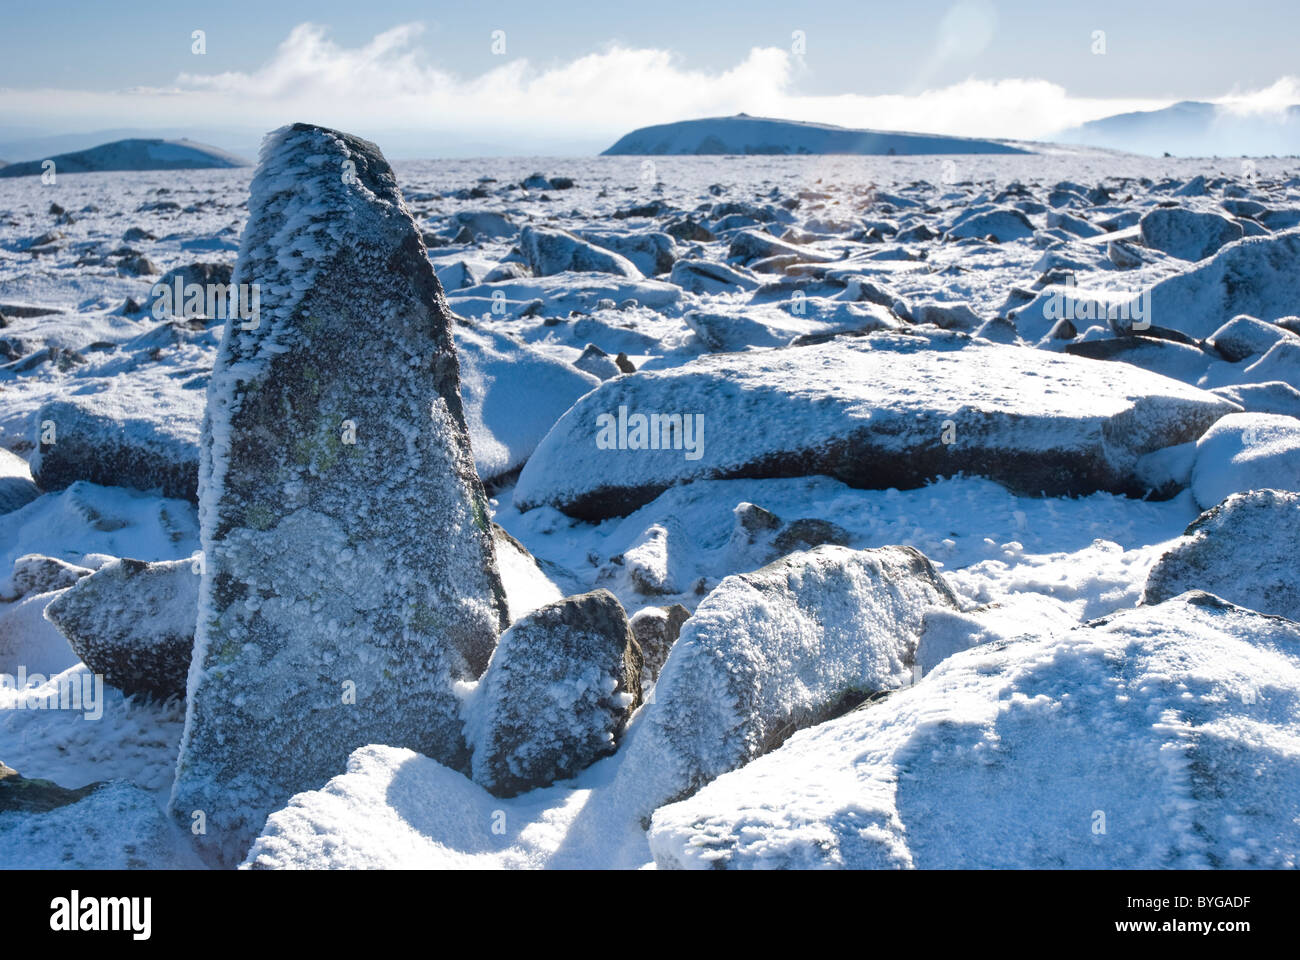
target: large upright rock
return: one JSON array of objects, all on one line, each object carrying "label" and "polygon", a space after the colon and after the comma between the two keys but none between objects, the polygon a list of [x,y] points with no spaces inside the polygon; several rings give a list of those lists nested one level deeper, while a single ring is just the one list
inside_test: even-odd
[{"label": "large upright rock", "polygon": [[236,863],[272,809],[342,772],[350,751],[371,742],[411,748],[455,769],[469,769],[454,686],[484,672],[507,610],[463,413],[448,309],[419,232],[401,198],[393,172],[374,144],[331,130],[300,124],[270,134],[253,183],[235,282],[261,284],[259,323],[228,322],[209,389],[200,472],[201,535],[205,558],[186,720],[170,808],[181,822],[206,826],[199,842],[213,862]]}]

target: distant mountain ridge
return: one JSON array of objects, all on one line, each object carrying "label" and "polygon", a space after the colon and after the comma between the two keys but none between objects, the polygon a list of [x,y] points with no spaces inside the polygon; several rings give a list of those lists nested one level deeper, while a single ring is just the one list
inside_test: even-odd
[{"label": "distant mountain ridge", "polygon": [[1153,155],[1168,153],[1177,156],[1259,156],[1300,154],[1300,105],[1294,105],[1279,113],[1244,113],[1219,104],[1197,101],[1181,101],[1159,110],[1124,113],[1084,123],[1055,135],[1054,140]]},{"label": "distant mountain ridge", "polygon": [[961,154],[1025,154],[1031,151],[1004,141],[842,127],[833,125],[768,118],[755,118],[743,113],[730,117],[705,118],[644,127],[627,133],[601,155],[781,155],[804,154],[900,155]]},{"label": "distant mountain ridge", "polygon": [[42,174],[45,160],[52,160],[58,173],[231,168],[249,165],[245,159],[214,147],[188,140],[138,139],[125,139],[78,151],[56,155],[48,158],[15,163],[0,167],[0,177],[17,177]]}]

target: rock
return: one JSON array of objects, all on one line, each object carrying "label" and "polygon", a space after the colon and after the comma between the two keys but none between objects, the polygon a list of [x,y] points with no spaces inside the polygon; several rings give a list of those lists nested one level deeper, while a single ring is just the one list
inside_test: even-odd
[{"label": "rock", "polygon": [[23,777],[15,770],[0,762],[0,813],[46,813],[84,798],[102,785],[97,783],[74,789],[65,788],[45,779],[31,779]]},{"label": "rock", "polygon": [[580,235],[587,241],[626,258],[643,274],[648,277],[666,273],[670,271],[678,256],[678,251],[673,237],[666,232],[615,233],[604,231],[585,231]]},{"label": "rock", "polygon": [[606,380],[619,376],[622,372],[614,360],[604,351],[594,344],[588,343],[578,359],[574,361],[574,366],[588,374],[600,380]]},{"label": "rock", "polygon": [[1153,337],[1131,335],[1105,339],[1068,343],[1065,347],[1066,354],[1097,360],[1123,362],[1193,385],[1199,381],[1215,358],[1197,347]]},{"label": "rock", "polygon": [[[456,235],[462,230],[468,234],[468,243],[481,236],[496,239],[514,237],[518,231],[518,227],[504,215],[490,211],[463,211],[455,214],[452,218],[451,234]],[[453,242],[463,242],[457,239]]]},{"label": "rock", "polygon": [[614,361],[620,372],[624,374],[636,373],[636,366],[624,352],[620,352],[615,356]]},{"label": "rock", "polygon": [[1267,323],[1245,315],[1239,315],[1221,327],[1207,338],[1207,344],[1215,349],[1225,360],[1235,363],[1257,354],[1263,355],[1278,341],[1291,340],[1300,346],[1300,337],[1272,323]]},{"label": "rock", "polygon": [[32,476],[41,491],[61,490],[77,481],[147,490],[161,490],[164,496],[195,500],[197,496],[199,430],[203,400],[202,390],[175,390],[162,396],[147,384],[121,376],[112,381],[110,389],[98,393],[68,394],[45,403],[35,415],[35,446],[30,461]]},{"label": "rock", "polygon": [[760,287],[760,282],[751,275],[721,263],[703,260],[679,260],[674,264],[668,280],[689,293],[708,294],[753,291]]},{"label": "rock", "polygon": [[872,705],[797,735],[780,749],[714,781],[688,800],[655,811],[648,838],[657,866],[704,868],[1134,869],[1281,868],[1292,865],[1300,837],[1300,757],[1286,746],[1298,735],[1290,692],[1300,684],[1300,626],[1242,609],[1203,593],[1191,593],[1155,606],[1125,611],[1067,633],[982,645],[946,659],[921,682]]},{"label": "rock", "polygon": [[1179,259],[1190,261],[1200,261],[1215,254],[1227,244],[1241,239],[1244,234],[1241,226],[1235,222],[1216,214],[1176,207],[1153,209],[1144,215],[1139,223],[1141,241],[1146,247],[1164,252]]},{"label": "rock", "polygon": [[[233,268],[229,263],[207,262],[195,262],[169,270],[152,286],[146,306],[151,313],[176,317],[206,315],[209,287],[216,301],[225,302],[225,292],[232,282]],[[190,301],[191,291],[194,286],[203,287],[204,307],[196,311]],[[176,296],[179,288],[181,296]]]},{"label": "rock", "polygon": [[1242,413],[1222,417],[1197,441],[1195,461],[1192,470],[1191,488],[1195,501],[1203,511],[1211,508],[1233,493],[1269,488],[1300,490],[1300,419],[1268,414]]},{"label": "rock", "polygon": [[664,226],[664,232],[678,241],[685,243],[703,243],[715,241],[716,237],[714,233],[697,221],[688,218],[670,222]]},{"label": "rock", "polygon": [[985,322],[983,318],[976,314],[967,303],[949,303],[927,302],[913,304],[910,311],[912,322],[919,324],[930,324],[945,330],[954,330],[968,333],[972,333],[981,328]]},{"label": "rock", "polygon": [[690,611],[679,603],[668,606],[647,606],[636,612],[628,622],[642,654],[641,686],[644,692],[655,683],[672,647],[677,641],[682,626],[690,616]]},{"label": "rock", "polygon": [[837,525],[817,518],[805,518],[787,522],[769,511],[748,502],[741,502],[733,510],[735,521],[727,546],[727,569],[756,569],[792,552],[809,549],[823,544],[848,545],[852,535]]},{"label": "rock", "polygon": [[40,492],[32,478],[30,469],[26,460],[0,446],[0,515],[19,509],[38,497]]},{"label": "rock", "polygon": [[260,284],[264,291],[260,323],[252,331],[228,322],[209,388],[200,483],[204,568],[185,726],[170,809],[183,823],[203,809],[209,832],[198,840],[206,860],[237,864],[268,814],[297,792],[316,788],[341,771],[352,749],[372,742],[410,747],[457,770],[469,770],[455,685],[481,676],[505,622],[506,601],[495,561],[484,493],[474,466],[462,405],[451,315],[393,172],[374,143],[304,123],[271,133],[252,183],[236,281]]},{"label": "rock", "polygon": [[123,258],[119,265],[119,271],[124,274],[132,276],[150,276],[159,274],[161,270],[155,263],[144,255]]},{"label": "rock", "polygon": [[29,675],[36,674],[52,677],[76,665],[78,659],[61,633],[43,617],[44,611],[50,602],[59,595],[58,590],[40,593],[28,593],[12,602],[0,603],[0,674],[15,676],[21,668]]},{"label": "rock", "polygon": [[728,257],[745,263],[762,258],[785,256],[793,258],[790,262],[806,262],[819,263],[833,262],[836,258],[825,254],[821,254],[798,245],[783,242],[764,232],[757,230],[742,230],[732,237],[728,251]]},{"label": "rock", "polygon": [[1296,545],[1300,543],[1300,493],[1265,489],[1232,495],[1200,516],[1185,530],[1183,538],[1161,556],[1149,573],[1142,603],[1157,604],[1190,590],[1204,590],[1239,606],[1300,621],[1300,583],[1295,575]]},{"label": "rock", "polygon": [[7,584],[0,591],[0,599],[11,601],[30,595],[62,590],[94,572],[91,568],[70,563],[61,559],[35,554],[27,554],[17,558]]},{"label": "rock", "polygon": [[476,285],[481,282],[477,276],[473,268],[464,261],[459,261],[439,268],[435,271],[444,291],[451,291]]},{"label": "rock", "polygon": [[557,358],[551,357],[507,335],[460,322],[453,328],[460,366],[460,389],[477,472],[485,482],[500,478],[521,467],[557,419],[581,396],[598,385],[598,379]]},{"label": "rock", "polygon": [[548,276],[567,271],[606,273],[633,279],[643,279],[642,273],[625,257],[592,244],[566,231],[533,225],[524,227],[520,235],[520,249],[528,265],[536,276]]},{"label": "rock", "polygon": [[482,283],[486,284],[523,279],[531,276],[526,265],[516,261],[508,261],[497,264],[483,279]]},{"label": "rock", "polygon": [[522,181],[521,186],[526,190],[544,191],[554,189],[552,182],[540,173],[534,173]]},{"label": "rock", "polygon": [[1273,344],[1264,355],[1247,367],[1242,374],[1243,379],[1253,382],[1282,382],[1296,388],[1300,388],[1300,338],[1287,337]]},{"label": "rock", "polygon": [[726,577],[687,621],[659,676],[654,698],[629,727],[613,791],[624,794],[642,816],[779,746],[794,732],[842,714],[875,693],[904,686],[912,681],[914,656],[927,607],[958,608],[954,595],[924,556],[910,546],[860,551],[825,545],[813,551],[791,555],[759,571]]},{"label": "rock", "polygon": [[1111,263],[1121,269],[1135,269],[1141,266],[1144,262],[1140,254],[1128,244],[1117,240],[1106,243],[1107,256]]},{"label": "rock", "polygon": [[180,831],[164,817],[152,792],[123,780],[95,783],[76,789],[64,788],[47,780],[25,779],[0,763],[0,847],[6,851],[5,867],[17,870],[142,870],[195,869],[203,866]]},{"label": "rock", "polygon": [[467,738],[473,750],[471,778],[497,796],[508,797],[569,778],[614,749],[628,717],[640,705],[642,657],[621,605],[609,591],[599,590],[544,605],[513,624],[502,636],[486,671],[465,708]]},{"label": "rock", "polygon": [[992,237],[995,242],[1001,243],[1030,238],[1034,235],[1034,227],[1024,213],[1013,207],[1002,207],[964,215],[958,218],[946,233],[951,239]]},{"label": "rock", "polygon": [[94,673],[127,695],[138,694],[157,698],[184,697],[193,646],[198,607],[199,577],[191,559],[150,563],[129,559],[116,559],[77,581],[49,604],[44,615],[61,631],[78,657]]},{"label": "rock", "polygon": [[1210,260],[1156,283],[1150,290],[1150,316],[1165,326],[1173,327],[1194,337],[1208,337],[1232,317],[1245,314],[1267,322],[1294,314],[1300,299],[1300,228],[1268,237],[1248,238],[1224,248]]},{"label": "rock", "polygon": [[1242,407],[1246,412],[1257,413],[1268,413],[1300,418],[1300,391],[1289,384],[1280,382],[1261,383],[1215,388],[1212,392]]},{"label": "rock", "polygon": [[[705,356],[677,368],[613,379],[578,401],[552,429],[523,470],[514,496],[517,507],[555,506],[571,516],[595,520],[629,513],[671,486],[704,478],[803,476],[823,474],[859,488],[915,487],[934,477],[962,473],[985,476],[1025,495],[1079,495],[1099,491],[1144,493],[1133,467],[1145,453],[1194,439],[1235,406],[1213,394],[1134,368],[1117,377],[1113,366],[935,331],[928,338],[884,333],[792,349]],[[1052,383],[1052,393],[1022,390],[1024,377]],[[683,416],[682,443],[677,440],[674,413]]]}]

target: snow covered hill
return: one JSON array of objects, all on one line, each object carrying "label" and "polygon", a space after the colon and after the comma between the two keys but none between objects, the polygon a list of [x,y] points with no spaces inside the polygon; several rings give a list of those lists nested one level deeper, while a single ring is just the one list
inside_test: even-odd
[{"label": "snow covered hill", "polygon": [[1293,105],[1281,113],[1240,113],[1218,104],[1195,101],[1182,101],[1159,110],[1130,112],[1088,122],[1055,135],[1055,140],[1153,155],[1170,154],[1177,156],[1293,156],[1300,153],[1300,105]]},{"label": "snow covered hill", "polygon": [[605,151],[602,155],[654,155],[677,154],[722,155],[845,154],[870,155],[999,154],[1018,154],[1030,151],[1003,141],[973,139],[947,136],[847,128],[833,125],[754,117],[742,113],[735,116],[697,119],[640,128],[627,134]]},{"label": "snow covered hill", "polygon": [[[247,161],[217,148],[187,140],[126,139],[79,151],[49,157],[58,173],[229,168],[247,166]],[[0,177],[21,177],[41,174],[46,159],[0,165]]]}]

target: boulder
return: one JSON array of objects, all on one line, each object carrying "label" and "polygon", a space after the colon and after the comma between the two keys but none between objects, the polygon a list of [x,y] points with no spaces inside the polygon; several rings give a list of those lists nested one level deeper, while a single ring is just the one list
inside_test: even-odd
[{"label": "boulder", "polygon": [[1241,239],[1244,234],[1242,227],[1234,221],[1216,214],[1178,207],[1153,209],[1144,215],[1139,224],[1141,241],[1148,248],[1159,250],[1179,259],[1190,261],[1200,261],[1215,254],[1227,244]]},{"label": "boulder", "polygon": [[612,752],[630,714],[640,705],[642,657],[621,605],[610,591],[599,590],[541,606],[514,623],[502,636],[483,677],[465,707],[466,736],[472,748],[472,778],[498,797],[509,797],[574,776],[597,759]]},{"label": "boulder", "polygon": [[1204,590],[1239,606],[1300,621],[1300,583],[1296,576],[1296,548],[1300,541],[1300,493],[1266,489],[1231,495],[1203,514],[1186,529],[1183,538],[1161,556],[1149,573],[1142,602],[1149,604],[1159,603],[1190,590]]},{"label": "boulder", "polygon": [[1242,374],[1242,379],[1251,382],[1282,382],[1300,390],[1300,337],[1289,337],[1275,343],[1257,360],[1245,368]]},{"label": "boulder", "polygon": [[94,393],[67,394],[43,404],[34,418],[35,444],[30,461],[32,476],[42,491],[62,490],[77,481],[147,490],[160,490],[164,496],[193,500],[197,498],[199,459],[198,441],[203,404],[202,390],[172,390],[163,395],[148,384],[122,376],[109,381],[107,388]]},{"label": "boulder", "polygon": [[588,343],[582,353],[574,362],[574,366],[588,375],[602,381],[619,376],[622,372],[616,362],[603,350],[595,344]]},{"label": "boulder", "polygon": [[129,695],[138,694],[160,699],[184,697],[191,658],[198,607],[199,575],[192,560],[149,563],[131,559],[116,559],[76,582],[47,605],[45,616],[66,637],[72,649],[93,673],[102,675],[106,683]]},{"label": "boulder", "polygon": [[40,492],[33,480],[27,461],[4,448],[0,446],[0,515],[19,509],[38,497]]},{"label": "boulder", "polygon": [[635,280],[643,279],[643,275],[630,260],[618,254],[588,242],[564,230],[533,225],[523,227],[519,242],[521,253],[535,276],[549,276],[568,271],[606,273]]},{"label": "boulder", "polygon": [[[550,504],[575,517],[598,520],[631,512],[671,486],[703,478],[829,476],[859,488],[917,487],[937,476],[963,473],[986,476],[1026,495],[1082,495],[1100,490],[1141,495],[1146,492],[1133,468],[1145,453],[1198,438],[1216,419],[1238,409],[1230,402],[1185,384],[1141,370],[971,339],[937,330],[927,337],[882,333],[797,348],[708,355],[676,368],[614,379],[579,400],[550,431],[521,473],[514,501],[523,510]],[[1025,390],[1027,379],[1051,385],[1051,390]]]},{"label": "boulder", "polygon": [[660,868],[1176,869],[1293,867],[1300,836],[1300,756],[1291,746],[1300,734],[1293,691],[1300,685],[1300,625],[1239,608],[1205,593],[1189,593],[1155,606],[1129,610],[1058,636],[1032,634],[1016,641],[980,645],[947,658],[918,684],[790,739],[782,748],[718,778],[687,800],[656,810],[648,834],[652,855]]},{"label": "boulder", "polygon": [[341,772],[351,751],[370,742],[409,747],[455,769],[469,771],[469,751],[462,734],[457,686],[480,677],[505,624],[506,600],[495,562],[486,501],[474,465],[460,392],[451,314],[391,168],[375,145],[347,134],[299,123],[270,134],[250,188],[249,213],[234,279],[263,288],[261,321],[253,330],[228,322],[209,388],[200,479],[203,570],[185,725],[170,809],[185,824],[202,809],[208,829],[197,841],[210,863],[237,864],[270,811]]},{"label": "boulder", "polygon": [[1265,354],[1274,344],[1287,339],[1300,345],[1300,337],[1273,323],[1267,323],[1245,315],[1240,315],[1226,323],[1207,338],[1206,343],[1217,351],[1225,360],[1235,363],[1257,354]]},{"label": "boulder", "polygon": [[673,645],[677,641],[682,626],[690,616],[690,611],[679,603],[668,606],[647,606],[636,612],[628,622],[642,654],[641,686],[644,692],[655,683]]},{"label": "boulder", "polygon": [[654,699],[629,727],[613,791],[624,796],[642,816],[779,746],[794,732],[842,714],[878,692],[903,687],[912,681],[915,651],[928,607],[958,608],[955,597],[927,559],[912,547],[889,547],[860,551],[827,545],[809,552],[794,554],[756,572],[726,577],[686,622],[658,678]]},{"label": "boulder", "polygon": [[584,231],[581,236],[589,242],[626,258],[643,274],[648,277],[666,273],[670,271],[677,258],[678,252],[673,236],[664,232],[619,233]]},{"label": "boulder", "polygon": [[787,522],[771,512],[750,502],[741,502],[733,510],[734,526],[726,547],[726,568],[736,570],[757,569],[787,554],[826,544],[847,546],[852,537],[846,530],[831,522],[815,518],[803,518]]},{"label": "boulder", "polygon": [[1300,491],[1300,419],[1270,414],[1242,413],[1223,417],[1201,436],[1197,443],[1191,475],[1191,492],[1201,510],[1208,510],[1233,493],[1269,488]]},{"label": "boulder", "polygon": [[94,572],[91,568],[71,563],[57,558],[34,554],[27,554],[16,559],[9,581],[0,590],[0,600],[12,601],[30,595],[65,589]]},{"label": "boulder", "polygon": [[1001,243],[1031,238],[1035,228],[1023,212],[1013,207],[1000,207],[962,216],[956,220],[947,232],[947,236],[952,239],[993,237],[996,242]]}]

